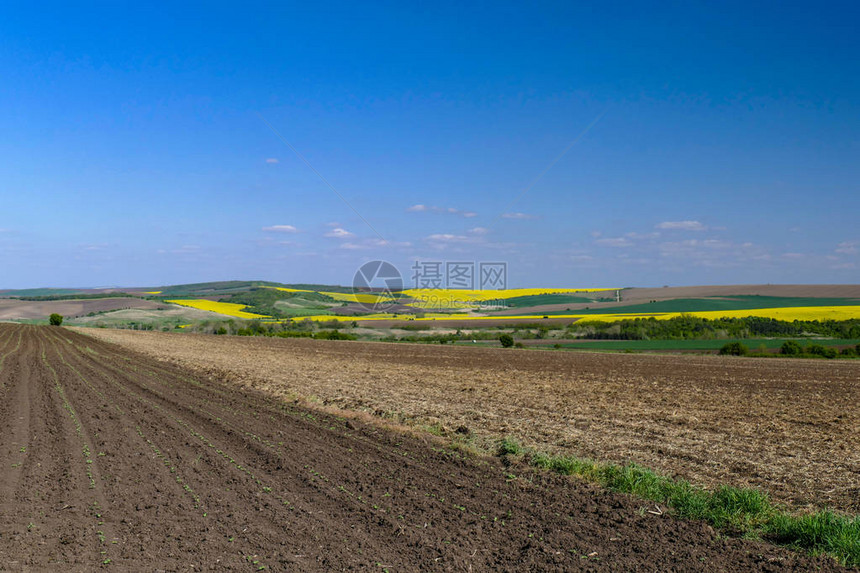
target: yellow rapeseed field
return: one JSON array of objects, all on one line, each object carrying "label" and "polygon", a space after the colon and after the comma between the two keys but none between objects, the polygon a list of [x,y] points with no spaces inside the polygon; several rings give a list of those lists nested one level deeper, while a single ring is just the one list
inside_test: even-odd
[{"label": "yellow rapeseed field", "polygon": [[494,289],[479,290],[457,289],[407,289],[401,293],[416,299],[434,296],[440,298],[466,302],[474,301],[475,302],[547,294],[589,293],[618,290],[614,288],[519,288],[502,290]]},{"label": "yellow rapeseed field", "polygon": [[[546,294],[568,294],[601,292],[619,290],[615,288],[520,288],[518,289],[492,290],[442,289],[411,289],[403,290],[400,294],[412,298],[413,302],[406,305],[424,309],[443,308],[467,309],[489,301],[502,300],[510,298]],[[304,292],[321,294],[342,302],[356,302],[368,304],[376,304],[382,302],[394,302],[392,297],[371,293],[346,293],[323,291],[317,291],[284,287],[268,287],[287,292]]]},{"label": "yellow rapeseed field", "polygon": [[342,302],[353,302],[375,304],[379,302],[386,302],[392,300],[391,297],[370,293],[345,293],[322,291],[316,291],[301,289],[296,289],[281,287],[272,287],[278,290],[288,292],[304,292],[321,294]]},{"label": "yellow rapeseed field", "polygon": [[685,314],[707,319],[757,317],[770,318],[786,321],[801,320],[839,320],[860,319],[860,306],[814,306],[812,307],[785,307],[758,309],[707,311],[681,313],[677,312],[667,313],[640,313],[608,314],[568,315],[554,315],[554,318],[578,318],[584,320],[592,320],[606,322],[628,319],[653,317],[660,320],[675,318]]},{"label": "yellow rapeseed field", "polygon": [[[837,320],[860,319],[860,306],[822,306],[818,307],[790,307],[759,309],[693,312],[685,313],[640,313],[574,314],[547,315],[552,319],[580,319],[586,321],[598,321],[609,322],[619,320],[652,317],[661,320],[671,319],[685,314],[710,319],[725,318],[762,317],[788,321],[799,320]],[[437,313],[428,313],[419,318],[401,314],[380,313],[355,317],[324,315],[303,317],[314,321],[391,320],[410,320],[419,321],[452,320],[484,321],[489,320],[516,320],[520,319],[537,320],[543,319],[543,315],[506,315],[502,316]]]},{"label": "yellow rapeseed field", "polygon": [[166,300],[165,302],[202,310],[218,313],[224,315],[240,318],[249,319],[268,318],[267,316],[243,311],[246,305],[231,303],[227,303],[202,299],[176,299],[174,300]]},{"label": "yellow rapeseed field", "polygon": [[418,308],[470,308],[480,304],[495,301],[502,301],[510,298],[550,294],[565,294],[588,293],[619,290],[614,288],[521,288],[503,290],[493,289],[479,290],[457,289],[409,289],[401,292],[415,300],[408,305]]}]

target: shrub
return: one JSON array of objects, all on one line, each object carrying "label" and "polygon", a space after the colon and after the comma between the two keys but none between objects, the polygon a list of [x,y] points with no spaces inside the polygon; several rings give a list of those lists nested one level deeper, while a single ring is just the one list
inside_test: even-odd
[{"label": "shrub", "polygon": [[721,355],[743,356],[748,354],[749,350],[745,345],[739,342],[732,342],[726,344],[720,348],[719,353]]},{"label": "shrub", "polygon": [[331,330],[329,331],[321,331],[316,334],[312,337],[316,339],[335,340],[357,340],[357,337],[353,335],[341,332],[337,330]]},{"label": "shrub", "polygon": [[813,355],[821,356],[829,359],[837,357],[837,352],[835,349],[818,344],[812,344],[806,347],[806,353]]},{"label": "shrub", "polygon": [[63,316],[59,314],[56,313],[52,313],[49,318],[49,321],[50,325],[56,326],[60,326],[62,324],[63,320]]},{"label": "shrub", "polygon": [[802,347],[796,341],[790,340],[786,340],[782,345],[780,349],[780,354],[787,355],[800,355],[803,351]]},{"label": "shrub", "polygon": [[511,348],[514,344],[514,340],[512,336],[508,334],[503,334],[499,336],[499,340],[503,348]]},{"label": "shrub", "polygon": [[843,348],[840,353],[840,355],[848,357],[852,357],[857,355],[857,351],[854,348],[850,347],[846,347],[848,348]]}]

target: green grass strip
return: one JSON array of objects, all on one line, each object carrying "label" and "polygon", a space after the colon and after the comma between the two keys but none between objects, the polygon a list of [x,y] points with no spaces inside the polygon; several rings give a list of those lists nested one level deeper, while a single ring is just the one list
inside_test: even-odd
[{"label": "green grass strip", "polygon": [[829,554],[845,566],[860,567],[860,517],[849,518],[825,509],[814,514],[793,515],[770,500],[768,494],[757,489],[722,486],[712,491],[693,485],[686,481],[668,478],[635,464],[621,465],[600,463],[575,457],[550,455],[525,448],[514,440],[507,438],[501,441],[498,452],[499,456],[517,456],[534,466],[566,475],[575,475],[599,484],[613,491],[630,494],[671,507],[679,517],[703,520],[714,526],[744,537],[765,539],[776,544],[807,551],[813,554]]}]

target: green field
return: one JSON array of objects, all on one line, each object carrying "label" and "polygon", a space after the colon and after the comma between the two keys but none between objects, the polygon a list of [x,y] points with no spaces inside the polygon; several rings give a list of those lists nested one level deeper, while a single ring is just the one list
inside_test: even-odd
[{"label": "green field", "polygon": [[[781,297],[750,295],[731,296],[733,297],[676,299],[631,305],[607,307],[599,305],[595,308],[577,310],[576,314],[603,314],[610,312],[614,314],[627,313],[700,312],[709,311],[747,310],[769,308],[826,306],[843,306],[860,305],[860,299],[842,298],[798,297]],[[548,315],[566,314],[567,311],[554,311],[542,313]]]},{"label": "green field", "polygon": [[78,289],[48,288],[34,288],[30,289],[5,290],[0,291],[0,297],[29,297],[44,296],[67,295],[78,294],[84,292]]},{"label": "green field", "polygon": [[562,304],[594,303],[596,299],[564,294],[543,294],[541,295],[535,295],[516,297],[505,299],[504,302],[508,307],[518,308],[522,308],[540,305]]},{"label": "green field", "polygon": [[[768,339],[757,338],[753,339],[725,339],[703,340],[603,340],[581,341],[576,342],[566,341],[560,343],[561,348],[602,350],[661,351],[671,350],[686,351],[714,351],[731,342],[739,342],[754,351],[763,346],[769,349],[779,349],[787,339]],[[803,346],[812,343],[827,346],[853,346],[860,343],[860,339],[812,339],[806,340],[790,339],[796,341]]]}]

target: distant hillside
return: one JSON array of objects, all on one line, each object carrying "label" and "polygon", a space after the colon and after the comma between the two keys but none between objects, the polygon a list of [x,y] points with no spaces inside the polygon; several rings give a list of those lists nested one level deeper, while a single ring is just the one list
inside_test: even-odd
[{"label": "distant hillside", "polygon": [[0,290],[0,297],[25,297],[48,296],[79,294],[85,293],[88,291],[81,289],[55,288],[31,288],[29,289],[18,289]]}]

